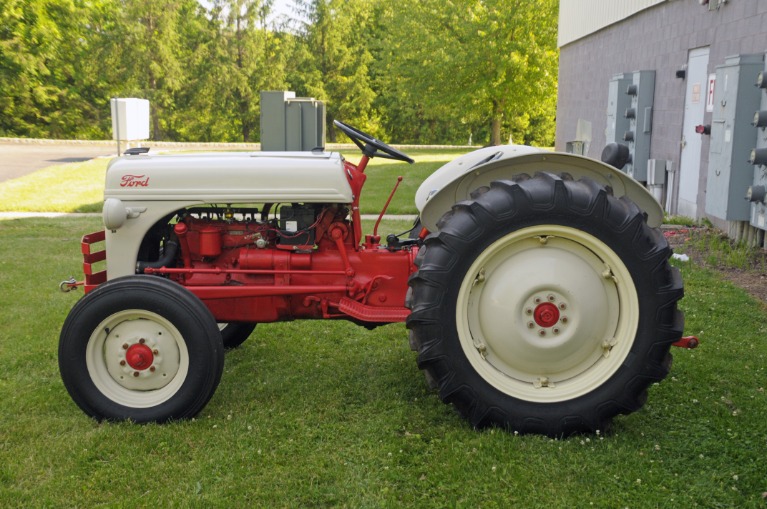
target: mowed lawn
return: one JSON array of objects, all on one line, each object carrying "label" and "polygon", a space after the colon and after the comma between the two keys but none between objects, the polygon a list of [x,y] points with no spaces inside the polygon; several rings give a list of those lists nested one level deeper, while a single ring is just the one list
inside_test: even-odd
[{"label": "mowed lawn", "polygon": [[[99,424],[86,417],[68,397],[58,374],[57,347],[59,330],[69,310],[81,293],[60,294],[57,283],[73,275],[81,278],[80,234],[101,229],[99,217],[0,220],[0,377],[0,507],[334,507],[766,507],[762,494],[767,490],[767,373],[766,308],[711,272],[681,263],[687,294],[680,304],[687,316],[686,333],[699,336],[703,344],[696,350],[674,350],[675,360],[669,379],[651,388],[648,404],[637,413],[617,418],[612,432],[555,440],[494,430],[475,431],[428,389],[408,346],[407,331],[401,323],[370,330],[345,322],[311,321],[259,325],[242,347],[228,353],[222,381],[210,403],[196,419],[164,425]],[[406,230],[407,222],[384,222],[381,234]],[[82,203],[98,203],[96,195]]]}]

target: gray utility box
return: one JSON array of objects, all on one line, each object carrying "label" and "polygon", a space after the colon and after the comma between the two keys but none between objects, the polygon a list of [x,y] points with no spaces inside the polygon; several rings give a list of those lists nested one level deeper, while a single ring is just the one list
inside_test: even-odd
[{"label": "gray utility box", "polygon": [[629,123],[629,129],[624,133],[623,140],[628,145],[631,158],[625,168],[626,172],[635,179],[642,182],[647,181],[647,168],[650,155],[650,145],[652,133],[652,126],[655,78],[655,71],[637,71],[632,74],[632,82],[627,86],[626,93],[632,102],[624,114]]},{"label": "gray utility box", "polygon": [[629,119],[625,117],[625,111],[631,107],[631,97],[626,94],[628,87],[632,82],[632,73],[623,73],[614,75],[609,82],[608,91],[607,120],[605,135],[607,144],[613,143],[626,144],[623,139],[626,132],[630,130],[630,124]]},{"label": "gray utility box", "polygon": [[752,124],[756,131],[756,143],[749,156],[749,163],[754,165],[753,174],[753,183],[746,194],[751,202],[750,225],[763,230],[767,230],[767,192],[767,70],[763,68],[754,78],[754,82],[760,92],[760,109],[754,113]]},{"label": "gray utility box", "polygon": [[324,148],[326,133],[326,116],[324,102],[310,98],[296,98],[294,92],[280,91],[262,91],[260,95],[261,103],[261,151],[309,151],[319,148]]},{"label": "gray utility box", "polygon": [[751,213],[749,202],[745,198],[754,177],[754,168],[748,161],[750,151],[755,147],[756,133],[752,123],[754,112],[758,110],[760,105],[760,89],[754,86],[758,74],[764,67],[764,55],[739,55],[726,58],[724,65],[717,66],[711,129],[705,211],[712,216],[729,221],[744,221],[749,220]]}]

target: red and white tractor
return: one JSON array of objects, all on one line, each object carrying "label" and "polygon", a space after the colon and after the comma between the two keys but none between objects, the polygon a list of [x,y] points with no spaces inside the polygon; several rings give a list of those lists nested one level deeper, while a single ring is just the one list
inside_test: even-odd
[{"label": "red and white tractor", "polygon": [[667,263],[672,252],[661,232],[662,209],[642,186],[611,166],[589,158],[514,145],[484,148],[457,158],[426,178],[414,197],[420,215],[412,234],[390,235],[383,242],[377,233],[362,235],[360,203],[368,161],[375,156],[413,163],[404,153],[342,122],[335,123],[363,152],[356,166],[338,154],[323,151],[154,155],[135,149],[109,163],[102,216],[106,230],[83,237],[85,281],[61,283],[66,291],[83,284],[85,293],[69,313],[60,336],[59,363],[64,385],[83,412],[97,419],[157,422],[194,417],[212,397],[222,375],[225,349],[242,344],[258,323],[302,319],[346,319],[367,327],[405,321],[419,367],[444,402],[452,404],[474,427],[497,426],[520,432],[558,436],[606,429],[612,417],[640,409],[650,385],[666,377],[671,365],[670,347],[682,337],[683,317],[676,307],[684,288],[678,271]]}]

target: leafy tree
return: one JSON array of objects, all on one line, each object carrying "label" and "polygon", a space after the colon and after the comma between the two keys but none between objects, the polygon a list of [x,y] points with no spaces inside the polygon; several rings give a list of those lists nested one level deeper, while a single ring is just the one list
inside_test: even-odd
[{"label": "leafy tree", "polygon": [[56,47],[61,36],[58,17],[72,7],[72,2],[49,0],[0,0],[0,112],[0,133],[21,136],[44,136],[50,119],[50,113],[55,110],[59,92],[51,79],[57,62]]},{"label": "leafy tree", "polygon": [[134,96],[150,100],[153,139],[164,139],[164,127],[174,106],[174,93],[180,89],[184,80],[184,67],[180,59],[182,43],[179,36],[180,16],[182,5],[196,0],[120,0],[120,9],[114,33],[114,37],[110,37],[110,51],[114,68],[115,82],[120,84],[116,93],[123,96]]},{"label": "leafy tree", "polygon": [[272,0],[216,0],[210,13],[215,24],[215,34],[205,52],[208,64],[199,85],[204,88],[209,97],[207,107],[214,109],[213,114],[217,114],[235,126],[241,141],[254,141],[258,139],[259,131],[260,106],[259,91],[284,88],[285,56],[282,48],[285,37],[268,26]]},{"label": "leafy tree", "polygon": [[411,101],[405,108],[411,108],[414,100],[418,101],[418,109],[429,111],[429,116],[464,125],[468,130],[475,131],[482,125],[489,126],[490,144],[501,144],[503,128],[510,130],[516,139],[524,139],[531,126],[530,119],[554,115],[556,88],[556,32],[557,0],[399,0],[385,8],[388,31],[385,41],[388,52],[383,53],[390,78],[387,84],[405,99]]},{"label": "leafy tree", "polygon": [[369,68],[373,58],[369,49],[371,37],[372,18],[375,2],[371,0],[346,1],[342,0],[297,0],[300,15],[307,21],[299,32],[299,43],[294,60],[298,65],[292,69],[290,83],[300,95],[307,95],[326,102],[329,141],[334,142],[336,133],[332,126],[332,119],[346,120],[375,135],[381,131],[377,114],[373,109],[375,94],[371,84]]}]

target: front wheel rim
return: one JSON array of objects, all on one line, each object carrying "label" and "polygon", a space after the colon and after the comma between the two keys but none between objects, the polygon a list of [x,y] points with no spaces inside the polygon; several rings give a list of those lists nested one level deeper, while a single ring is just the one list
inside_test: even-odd
[{"label": "front wheel rim", "polygon": [[605,243],[582,230],[558,225],[539,225],[521,229],[506,235],[489,245],[474,261],[462,280],[456,304],[456,324],[461,347],[472,366],[484,380],[507,395],[531,402],[556,402],[570,400],[591,392],[601,386],[620,368],[632,347],[639,321],[639,307],[636,289],[631,275],[620,257]]},{"label": "front wheel rim", "polygon": [[124,406],[135,408],[149,408],[165,402],[175,395],[183,385],[189,370],[189,353],[182,335],[172,323],[158,314],[146,310],[132,309],[112,314],[101,322],[91,335],[86,348],[86,366],[91,379],[98,390],[111,401]]}]

